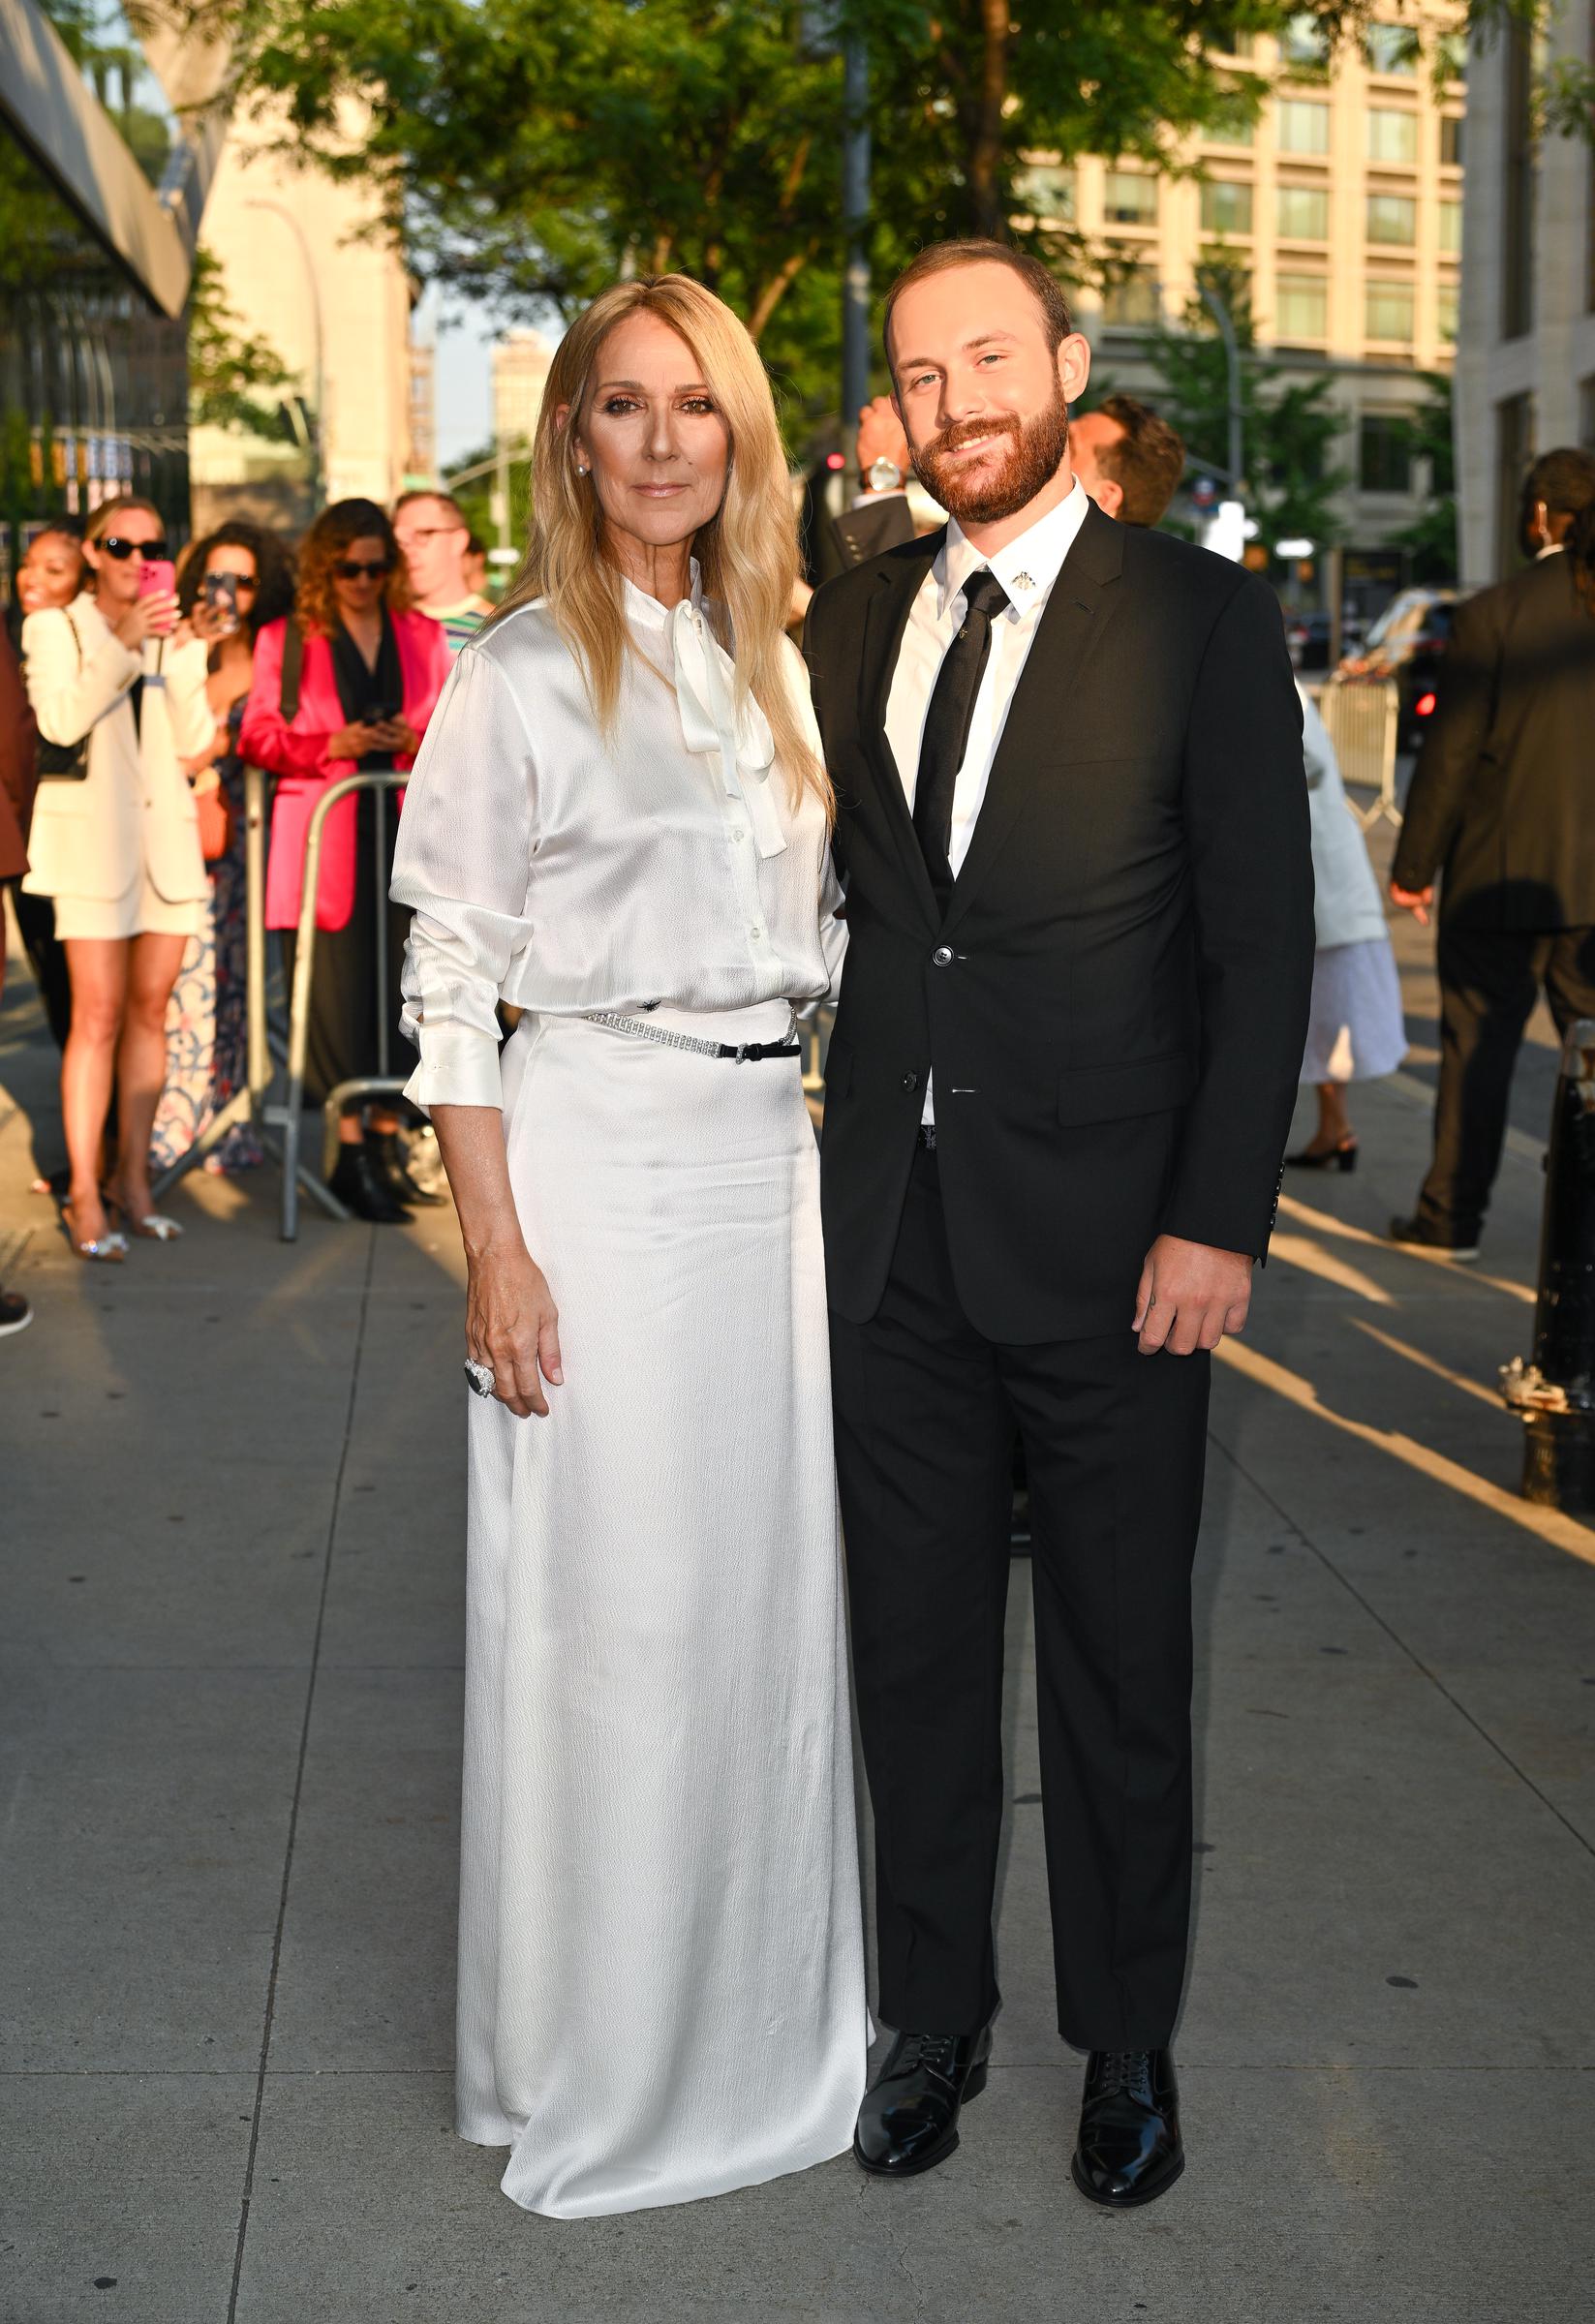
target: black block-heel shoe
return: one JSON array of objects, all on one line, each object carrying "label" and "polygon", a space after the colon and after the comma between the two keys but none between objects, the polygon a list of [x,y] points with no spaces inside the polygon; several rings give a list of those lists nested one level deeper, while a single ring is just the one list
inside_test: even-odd
[{"label": "black block-heel shoe", "polygon": [[411,1213],[391,1191],[369,1151],[367,1141],[360,1144],[341,1143],[337,1164],[328,1182],[330,1191],[360,1220],[376,1224],[408,1223]]},{"label": "black block-heel shoe", "polygon": [[1287,1168],[1325,1170],[1333,1168],[1344,1174],[1354,1171],[1357,1165],[1358,1142],[1353,1138],[1318,1153],[1306,1147],[1286,1157]]}]

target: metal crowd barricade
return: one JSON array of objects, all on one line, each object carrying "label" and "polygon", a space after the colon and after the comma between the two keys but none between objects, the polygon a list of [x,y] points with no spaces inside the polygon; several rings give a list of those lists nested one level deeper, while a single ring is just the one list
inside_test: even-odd
[{"label": "metal crowd barricade", "polygon": [[[280,1162],[284,1157],[271,1129],[282,1122],[283,1113],[267,1103],[276,1069],[267,1019],[267,969],[264,914],[267,811],[270,777],[257,765],[246,764],[243,771],[246,900],[247,1054],[245,1082],[181,1156],[154,1180],[153,1191],[157,1198],[213,1150],[235,1125],[248,1125]],[[331,1214],[343,1220],[351,1214],[301,1164],[298,1171],[307,1187]]]},{"label": "metal crowd barricade", "polygon": [[1396,763],[1399,717],[1397,688],[1394,682],[1346,680],[1335,677],[1326,682],[1318,697],[1318,706],[1338,762],[1343,782],[1348,789],[1370,790],[1376,795],[1368,808],[1353,808],[1365,832],[1383,819],[1399,828],[1402,818],[1396,792]]},{"label": "metal crowd barricade", "polygon": [[[283,1108],[269,1110],[267,1117],[282,1127],[284,1142],[281,1238],[290,1242],[297,1238],[299,1181],[338,1218],[351,1215],[323,1181],[334,1166],[340,1112],[349,1099],[375,1094],[401,1092],[408,1077],[387,1072],[391,1032],[387,1020],[388,963],[386,811],[383,794],[403,789],[409,777],[385,771],[352,775],[329,786],[315,808],[306,838],[291,1007],[287,1096]],[[378,1074],[345,1079],[328,1091],[323,1102],[322,1177],[317,1178],[299,1159],[322,841],[326,814],[342,798],[362,788],[379,792],[375,821],[376,883],[376,963]]]}]

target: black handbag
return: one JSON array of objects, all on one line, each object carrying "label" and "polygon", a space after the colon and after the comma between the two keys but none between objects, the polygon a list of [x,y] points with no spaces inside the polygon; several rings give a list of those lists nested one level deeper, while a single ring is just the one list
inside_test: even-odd
[{"label": "black handbag", "polygon": [[[38,781],[82,781],[88,777],[88,736],[87,732],[72,744],[52,743],[40,736],[37,746],[36,770]],[[77,650],[79,674],[83,663],[81,640],[69,611],[66,615]]]}]

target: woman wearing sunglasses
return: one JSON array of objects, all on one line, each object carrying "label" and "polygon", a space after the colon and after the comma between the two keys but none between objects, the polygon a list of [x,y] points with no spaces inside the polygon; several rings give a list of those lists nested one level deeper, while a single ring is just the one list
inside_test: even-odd
[{"label": "woman wearing sunglasses", "polygon": [[[199,942],[187,955],[167,1018],[169,1076],[155,1121],[153,1152],[157,1169],[175,1163],[242,1086],[246,1077],[248,1021],[244,766],[237,736],[253,681],[254,648],[261,627],[292,610],[296,575],[289,549],[273,533],[248,521],[232,520],[192,544],[178,566],[177,591],[180,611],[187,616],[202,604],[216,609],[222,632],[209,651],[206,692],[216,728],[204,751],[187,765],[197,796],[211,892]],[[229,1172],[253,1167],[263,1158],[258,1141],[246,1124],[235,1124],[206,1159],[206,1169]]]},{"label": "woman wearing sunglasses", "polygon": [[[290,622],[271,622],[261,629],[239,740],[243,755],[278,777],[267,871],[266,926],[291,933],[298,923],[304,852],[312,815],[327,786],[353,773],[409,769],[451,663],[442,627],[413,608],[408,573],[386,513],[372,501],[350,498],[324,509],[301,543],[295,621],[303,640],[297,705],[284,717],[283,670]],[[378,1020],[396,1026],[401,1006],[399,971],[410,916],[386,902],[397,804],[392,794],[367,789],[339,801],[325,819],[317,894],[317,929],[307,1054],[306,1095],[319,1104],[338,1083],[378,1074]],[[404,1220],[409,1203],[430,1200],[407,1176],[398,1140],[399,1116],[392,1103],[346,1108],[332,1189],[357,1216],[378,1224]],[[388,912],[388,990],[378,992],[376,942],[379,910]],[[380,882],[375,868],[380,832],[384,864]],[[291,980],[294,938],[284,937]]]},{"label": "woman wearing sunglasses", "polygon": [[[62,1213],[72,1246],[83,1260],[121,1260],[128,1247],[117,1212],[136,1235],[168,1241],[181,1230],[155,1210],[149,1180],[149,1138],[166,1073],[165,1022],[168,1002],[207,890],[194,798],[180,760],[205,747],[213,727],[205,693],[208,631],[202,613],[180,623],[162,515],[150,502],[125,496],[99,508],[84,539],[89,584],[69,606],[43,606],[27,616],[22,640],[27,685],[43,746],[24,888],[54,901],[55,930],[66,950],[73,1006],[60,1081],[71,1183]],[[111,1184],[101,1189],[101,1152],[113,1081],[118,1100],[118,1151]]]}]

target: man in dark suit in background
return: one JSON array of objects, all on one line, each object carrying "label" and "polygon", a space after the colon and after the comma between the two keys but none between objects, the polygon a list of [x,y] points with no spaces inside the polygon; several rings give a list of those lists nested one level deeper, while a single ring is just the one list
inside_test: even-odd
[{"label": "man in dark suit in background", "polygon": [[854,2150],[866,2170],[899,2178],[933,2167],[957,2146],[960,2104],[985,2082],[997,1996],[991,1913],[1003,1799],[1000,1725],[1012,1436],[1023,1435],[1031,1487],[1039,1732],[1060,2033],[1089,2056],[1073,2178],[1091,2199],[1120,2208],[1161,2195],[1183,2166],[1171,2044],[1185,1967],[1190,1876],[1190,1572],[1201,1504],[1211,1349],[1245,1322],[1253,1264],[1268,1247],[1304,1035],[1314,933],[1301,720],[1277,602],[1264,581],[1173,537],[1114,523],[1089,502],[1068,462],[1068,405],[1089,365],[1056,280],[1029,255],[977,241],[924,252],[887,299],[887,351],[916,472],[953,521],[840,577],[815,595],[805,641],[837,810],[850,940],[828,1063],[822,1170],[837,1431],[860,1722],[876,1825],[879,2009],[898,2036],[862,2110]]},{"label": "man in dark suit in background", "polygon": [[1151,527],[1160,523],[1184,473],[1185,447],[1179,434],[1148,405],[1121,392],[1105,398],[1088,413],[1070,419],[1070,454],[1073,467],[1089,494],[1107,514],[1128,525]]},{"label": "man in dark suit in background", "polygon": [[1441,1060],[1432,1160],[1414,1216],[1391,1221],[1394,1240],[1448,1260],[1474,1260],[1503,1144],[1511,1078],[1524,1028],[1543,987],[1559,1029],[1595,1013],[1595,623],[1578,594],[1563,544],[1577,513],[1595,503],[1595,453],[1569,448],[1548,452],[1531,468],[1523,491],[1519,536],[1528,566],[1458,607],[1440,684],[1438,706],[1413,779],[1392,872],[1392,898],[1426,924],[1437,872],[1442,872],[1436,962],[1441,994]]}]

